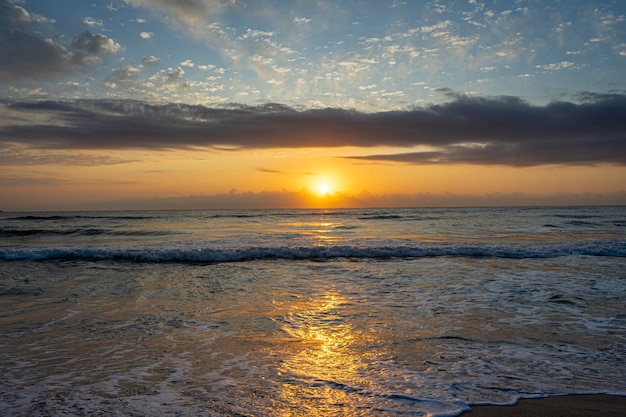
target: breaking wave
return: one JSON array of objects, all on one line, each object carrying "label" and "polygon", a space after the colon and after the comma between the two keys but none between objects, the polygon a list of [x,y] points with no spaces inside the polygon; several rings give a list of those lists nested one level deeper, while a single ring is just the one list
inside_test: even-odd
[{"label": "breaking wave", "polygon": [[486,257],[520,259],[531,258],[554,258],[568,256],[593,256],[626,257],[626,240],[596,240],[561,243],[530,244],[496,243],[471,244],[465,243],[429,243],[408,245],[370,246],[299,246],[295,247],[281,246],[265,246],[230,248],[204,247],[198,244],[176,245],[113,246],[103,247],[47,247],[25,248],[0,248],[0,259],[7,261],[23,260],[30,261],[74,260],[100,261],[111,260],[154,263],[159,262],[217,263],[262,260],[327,260],[342,258],[354,260],[426,258],[441,257]]}]

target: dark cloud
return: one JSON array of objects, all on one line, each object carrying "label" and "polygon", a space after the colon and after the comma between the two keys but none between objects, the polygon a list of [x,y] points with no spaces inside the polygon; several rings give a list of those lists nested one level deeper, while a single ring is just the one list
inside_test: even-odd
[{"label": "dark cloud", "polygon": [[445,164],[458,163],[492,165],[529,166],[548,164],[592,164],[603,163],[626,164],[626,95],[585,93],[580,95],[583,103],[557,102],[542,106],[533,106],[517,98],[505,97],[495,99],[458,97],[456,101],[442,106],[434,106],[429,109],[436,115],[432,120],[439,119],[433,124],[430,137],[436,140],[426,140],[419,144],[432,146],[434,150],[393,154],[383,154],[353,157],[355,159],[371,161],[385,161],[416,164]]},{"label": "dark cloud", "polygon": [[514,97],[483,98],[459,96],[447,103],[403,111],[368,113],[339,109],[300,110],[277,104],[257,106],[233,105],[214,109],[198,105],[164,104],[122,100],[32,101],[5,101],[0,103],[9,120],[30,119],[31,123],[5,122],[0,128],[0,141],[23,144],[35,148],[84,149],[115,149],[134,148],[163,149],[205,147],[215,147],[227,149],[248,148],[283,148],[355,146],[362,147],[390,146],[403,147],[428,146],[428,152],[410,152],[401,154],[360,156],[354,159],[422,164],[463,163],[526,166],[545,164],[592,164],[603,163],[626,164],[626,95],[597,95],[587,95],[582,102],[556,102],[542,106],[533,105]]},{"label": "dark cloud", "polygon": [[0,83],[36,78],[52,78],[61,76],[73,71],[74,65],[71,52],[64,47],[50,40],[22,31],[16,31],[1,37],[0,42]]},{"label": "dark cloud", "polygon": [[40,16],[30,14],[23,8],[3,1],[0,5],[0,83],[6,83],[30,79],[49,79],[75,73],[86,66],[98,61],[104,54],[115,53],[121,49],[120,45],[104,35],[85,32],[77,36],[73,39],[69,48],[52,39],[41,36],[38,32],[28,30],[31,24],[51,22]]},{"label": "dark cloud", "polygon": [[0,146],[0,167],[5,166],[29,166],[46,165],[79,166],[94,166],[115,165],[136,162],[139,160],[115,158],[105,155],[97,155],[64,151],[51,151],[49,150],[44,152],[36,150],[21,149],[20,147],[8,145],[9,146]]},{"label": "dark cloud", "polygon": [[72,47],[78,52],[73,56],[79,65],[89,61],[98,61],[103,55],[116,53],[121,49],[120,45],[115,43],[112,39],[108,38],[104,35],[100,34],[92,34],[87,31],[73,38],[72,43]]},{"label": "dark cloud", "polygon": [[0,5],[0,22],[4,28],[12,28],[19,29],[23,28],[32,21],[30,14],[23,8],[19,6],[14,5],[7,2],[2,2]]}]

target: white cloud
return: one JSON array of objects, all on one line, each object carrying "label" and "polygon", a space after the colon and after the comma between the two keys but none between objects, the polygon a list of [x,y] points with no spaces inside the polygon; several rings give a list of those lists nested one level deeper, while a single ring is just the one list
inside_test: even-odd
[{"label": "white cloud", "polygon": [[259,55],[255,55],[250,58],[252,62],[262,65],[270,65],[274,63],[274,59],[266,57]]},{"label": "white cloud", "polygon": [[281,67],[277,65],[273,65],[272,68],[275,71],[280,74],[285,74],[291,72],[291,69],[285,67]]},{"label": "white cloud", "polygon": [[266,31],[256,30],[248,28],[245,33],[246,34],[242,35],[241,39],[257,39],[267,37],[271,37],[275,35],[275,33],[270,31]]},{"label": "white cloud", "polygon": [[81,22],[86,25],[92,27],[98,27],[102,28],[104,25],[103,21],[90,17],[85,17],[81,19]]},{"label": "white cloud", "polygon": [[139,68],[131,66],[126,66],[122,68],[118,68],[113,70],[109,80],[115,83],[128,83],[135,80],[140,70]]},{"label": "white cloud", "polygon": [[176,79],[180,79],[185,73],[185,72],[182,68],[178,67],[176,69],[168,68],[167,73],[168,78],[172,80]]},{"label": "white cloud", "polygon": [[153,34],[152,32],[141,32],[140,35],[141,38],[144,39],[148,39],[152,38]]},{"label": "white cloud", "polygon": [[165,70],[161,70],[157,73],[149,78],[150,81],[161,82],[167,84],[175,82],[181,79],[185,72],[181,67],[173,68],[170,67]]},{"label": "white cloud", "polygon": [[575,65],[573,62],[569,61],[561,61],[561,62],[542,65],[537,65],[536,68],[541,69],[548,71],[554,71],[561,70],[573,67]]},{"label": "white cloud", "polygon": [[159,61],[159,58],[158,58],[154,56],[147,56],[142,58],[142,63],[147,65],[149,64],[153,64]]},{"label": "white cloud", "polygon": [[181,66],[188,67],[194,67],[195,65],[196,64],[192,61],[188,59],[180,63]]},{"label": "white cloud", "polygon": [[431,26],[423,26],[420,28],[422,32],[426,33],[430,33],[434,31],[438,31],[450,27],[453,23],[449,20],[445,20]]}]

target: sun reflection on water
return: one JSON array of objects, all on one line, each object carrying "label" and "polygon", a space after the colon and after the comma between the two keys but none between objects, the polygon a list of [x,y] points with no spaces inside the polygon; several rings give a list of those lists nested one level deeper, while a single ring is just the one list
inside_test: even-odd
[{"label": "sun reflection on water", "polygon": [[370,382],[364,377],[367,364],[364,360],[359,347],[366,343],[368,336],[362,332],[355,330],[346,318],[344,307],[348,300],[336,293],[328,291],[317,298],[294,303],[284,318],[283,328],[295,342],[292,356],[285,358],[278,372],[282,378],[281,397],[285,404],[289,404],[290,408],[281,412],[283,416],[304,416],[357,415],[359,401],[365,401]]},{"label": "sun reflection on water", "polygon": [[344,225],[338,222],[318,221],[313,221],[311,222],[297,222],[289,223],[289,226],[298,229],[300,234],[304,236],[308,236],[313,238],[317,241],[313,245],[322,246],[326,246],[330,244],[335,244],[341,241],[342,237],[337,233]]}]

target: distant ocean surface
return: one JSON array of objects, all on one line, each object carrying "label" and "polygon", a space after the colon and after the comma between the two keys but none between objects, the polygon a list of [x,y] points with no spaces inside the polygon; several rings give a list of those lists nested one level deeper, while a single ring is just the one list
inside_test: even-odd
[{"label": "distant ocean surface", "polygon": [[477,404],[510,404],[521,398],[582,393],[626,394],[626,207],[551,207],[547,208],[453,208],[310,210],[147,211],[0,213],[0,415],[7,416],[401,416],[456,416]]}]

